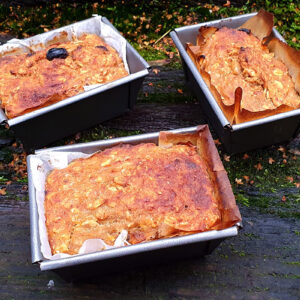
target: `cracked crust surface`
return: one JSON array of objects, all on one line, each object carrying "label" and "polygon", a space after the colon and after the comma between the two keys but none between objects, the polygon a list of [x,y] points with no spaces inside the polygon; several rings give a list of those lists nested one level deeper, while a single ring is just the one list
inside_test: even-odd
[{"label": "cracked crust surface", "polygon": [[[272,22],[269,12],[260,12],[239,28],[235,29],[224,27],[220,29],[212,27],[200,27],[197,39],[197,47],[187,43],[187,51],[196,65],[202,76],[230,123],[240,123],[295,109],[300,108],[300,96],[297,90],[299,66],[291,61],[297,62],[299,52],[279,41],[280,47],[275,48],[273,40],[268,43],[274,47],[264,45],[261,39],[265,38],[272,28]],[[238,115],[233,114],[236,103],[235,93],[237,89],[242,89]],[[264,16],[267,16],[264,30],[257,28]],[[282,55],[287,53],[292,55]],[[275,49],[279,49],[276,53]]]},{"label": "cracked crust surface", "polygon": [[53,254],[58,253],[76,254],[85,240],[92,238],[102,238],[107,244],[112,245],[119,234],[124,229],[128,231],[129,235],[128,241],[132,244],[168,237],[204,231],[211,229],[219,229],[231,226],[240,220],[240,215],[225,171],[219,158],[211,137],[206,127],[196,135],[186,135],[181,138],[177,135],[162,132],[160,146],[150,143],[135,145],[124,144],[107,149],[88,158],[75,160],[67,168],[60,170],[53,170],[47,178],[46,185],[45,210],[49,241]]},{"label": "cracked crust surface", "polygon": [[[43,49],[29,54],[24,54],[0,57],[0,99],[4,110],[9,119],[37,109],[57,102],[85,91],[84,86],[95,84],[101,84],[115,80],[128,75],[123,63],[116,50],[105,43],[99,36],[92,34],[83,34],[82,36],[71,41],[54,44]],[[46,58],[47,51],[52,48],[62,48],[67,49],[68,55],[65,59],[55,58],[50,61]]]}]

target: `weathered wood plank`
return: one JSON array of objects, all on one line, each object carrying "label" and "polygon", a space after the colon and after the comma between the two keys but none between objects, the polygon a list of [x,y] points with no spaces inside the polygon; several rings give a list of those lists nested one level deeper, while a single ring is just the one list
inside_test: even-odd
[{"label": "weathered wood plank", "polygon": [[143,132],[152,132],[194,126],[206,123],[204,116],[200,109],[200,105],[196,103],[178,104],[162,104],[152,103],[146,104],[142,103],[137,105],[132,111],[118,118],[103,123],[103,125],[110,128],[132,130],[140,130]]},{"label": "weathered wood plank", "polygon": [[[205,298],[214,299],[299,299],[300,251],[299,233],[300,221],[276,218],[271,215],[261,214],[254,210],[242,207],[244,228],[238,237],[229,239],[222,244],[212,255],[158,266],[154,266],[125,273],[109,275],[104,278],[94,278],[77,283],[67,283],[52,272],[40,272],[37,266],[32,266],[30,261],[29,228],[28,202],[7,199],[7,202],[1,201],[0,210],[0,299],[19,299],[40,298],[71,299],[119,298],[138,299],[145,298],[154,299],[159,298],[186,299]],[[54,288],[46,287],[50,280],[54,280]]]}]

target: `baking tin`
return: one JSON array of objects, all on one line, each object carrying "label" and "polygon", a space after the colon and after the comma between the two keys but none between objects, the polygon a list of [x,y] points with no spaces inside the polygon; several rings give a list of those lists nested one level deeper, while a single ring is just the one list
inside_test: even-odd
[{"label": "baking tin", "polygon": [[[293,137],[296,133],[300,125],[300,109],[298,109],[264,118],[235,125],[231,125],[224,115],[202,77],[186,51],[186,43],[189,42],[195,44],[199,28],[203,26],[210,26],[219,27],[226,26],[232,28],[237,28],[257,13],[252,13],[234,17],[178,28],[171,32],[170,34],[180,54],[186,81],[189,88],[196,96],[200,104],[201,108],[207,116],[210,123],[214,128],[219,137],[223,143],[227,152],[232,154],[247,151],[254,149],[259,148],[286,141]],[[283,41],[285,41],[275,28],[273,28],[273,35]]]},{"label": "baking tin", "polygon": [[[224,230],[216,230],[183,236],[152,241],[88,254],[78,255],[66,258],[55,260],[46,260],[41,253],[40,248],[40,244],[38,222],[38,213],[35,198],[35,188],[32,181],[32,174],[30,160],[31,155],[27,157],[29,197],[30,205],[31,250],[32,263],[39,264],[41,271],[53,270],[67,280],[75,280],[90,275],[127,270],[137,266],[146,265],[162,262],[171,261],[176,259],[210,254],[225,238],[236,236],[241,225],[239,224]],[[36,154],[48,151],[54,151],[83,152],[89,154],[111,147],[120,143],[126,143],[135,144],[147,142],[158,143],[159,132],[153,133],[98,141],[39,150],[35,152]],[[191,127],[170,131],[176,133],[192,133],[197,131],[197,127]]]},{"label": "baking tin", "polygon": [[[8,120],[3,110],[0,107],[0,123],[6,123],[12,129],[16,136],[22,141],[24,148],[28,150],[38,148],[46,145],[54,141],[118,116],[132,109],[136,102],[138,92],[144,79],[149,73],[149,65],[127,41],[126,43],[126,57],[130,73],[128,76],[103,85],[99,87],[66,99],[57,103],[51,105]],[[103,16],[102,21],[117,31],[109,21]],[[86,22],[91,19],[87,19],[78,23]],[[62,28],[67,28],[72,25],[69,25]]]}]

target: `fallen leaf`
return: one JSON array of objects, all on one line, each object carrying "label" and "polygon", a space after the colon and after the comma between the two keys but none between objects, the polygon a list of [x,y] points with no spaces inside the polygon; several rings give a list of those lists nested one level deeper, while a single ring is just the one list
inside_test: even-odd
[{"label": "fallen leaf", "polygon": [[287,176],[286,178],[291,184],[294,180],[295,179],[291,176]]},{"label": "fallen leaf", "polygon": [[287,160],[285,159],[283,159],[283,163],[286,164],[287,162]]},{"label": "fallen leaf", "polygon": [[1,190],[0,188],[0,195],[6,195],[6,188],[2,188]]},{"label": "fallen leaf", "polygon": [[288,157],[284,152],[282,156],[284,158],[288,158]]},{"label": "fallen leaf", "polygon": [[229,162],[230,160],[230,156],[229,156],[225,154],[224,155],[223,157],[225,161]]},{"label": "fallen leaf", "polygon": [[253,179],[252,181],[251,179],[250,184],[253,185],[254,183]]},{"label": "fallen leaf", "polygon": [[243,156],[244,161],[245,160],[249,158],[249,156],[246,152]]},{"label": "fallen leaf", "polygon": [[244,183],[243,184],[242,179],[239,179],[235,178],[235,182],[239,185],[243,185]]},{"label": "fallen leaf", "polygon": [[221,141],[220,143],[219,139],[215,139],[214,141],[215,145],[221,145]]},{"label": "fallen leaf", "polygon": [[282,197],[281,201],[284,202],[286,202],[286,196],[282,196]]},{"label": "fallen leaf", "polygon": [[281,145],[278,149],[278,151],[282,152],[286,152],[286,149],[282,146]]},{"label": "fallen leaf", "polygon": [[245,176],[247,175],[243,176],[243,177],[246,181],[246,183],[248,183],[250,179],[249,176]]},{"label": "fallen leaf", "polygon": [[153,86],[153,83],[151,82],[147,85],[152,86]]},{"label": "fallen leaf", "polygon": [[157,74],[156,75],[161,71],[158,69],[153,69],[153,71],[152,69],[153,73]]},{"label": "fallen leaf", "polygon": [[168,55],[171,60],[174,56],[174,52],[170,52]]},{"label": "fallen leaf", "polygon": [[177,90],[179,94],[183,94],[183,93],[182,89],[177,89]]},{"label": "fallen leaf", "polygon": [[272,164],[276,161],[271,157],[270,156],[268,161],[270,165],[271,164]]},{"label": "fallen leaf", "polygon": [[231,2],[227,0],[225,4],[222,5],[225,7],[230,7],[231,3]]},{"label": "fallen leaf", "polygon": [[261,164],[262,163],[259,163],[256,165],[253,166],[258,170],[262,170],[263,168]]},{"label": "fallen leaf", "polygon": [[295,188],[300,188],[300,182],[296,182],[293,184],[297,187]]},{"label": "fallen leaf", "polygon": [[6,185],[10,185],[12,182],[13,181],[8,181],[7,180]]}]

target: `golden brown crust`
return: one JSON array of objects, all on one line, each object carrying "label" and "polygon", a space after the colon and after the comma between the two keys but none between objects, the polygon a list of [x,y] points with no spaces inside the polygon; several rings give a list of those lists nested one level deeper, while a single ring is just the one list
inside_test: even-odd
[{"label": "golden brown crust", "polygon": [[170,147],[180,143],[190,143],[197,147],[198,154],[204,159],[206,166],[206,170],[208,171],[210,179],[213,184],[214,194],[217,200],[220,212],[221,212],[221,221],[215,224],[211,229],[223,229],[232,226],[241,220],[241,216],[238,208],[235,199],[228,177],[218,153],[208,127],[207,125],[199,125],[196,133],[186,134],[176,134],[169,132],[160,132],[159,145],[163,147]]},{"label": "golden brown crust", "polygon": [[145,241],[228,227],[241,220],[227,176],[207,126],[200,126],[196,134],[174,134],[166,132],[161,132],[159,140],[159,147],[153,144],[125,145],[116,146],[95,154],[91,158],[75,160],[67,168],[60,170],[53,170],[47,178],[45,204],[46,224],[51,248],[54,253],[62,252],[73,254],[77,253],[83,242],[90,238],[100,238],[111,245],[122,229],[129,232],[129,242],[133,244]]},{"label": "golden brown crust", "polygon": [[[80,93],[84,91],[84,86],[109,82],[128,75],[128,73],[125,69],[123,63],[116,50],[104,43],[102,39],[96,35],[92,34],[85,34],[78,38],[70,42],[62,42],[67,38],[62,34],[43,50],[38,50],[30,54],[23,54],[12,56],[5,56],[0,58],[0,100],[8,118],[16,117],[28,112],[57,102]],[[67,50],[68,56],[64,59],[56,58],[50,61],[46,57],[47,51],[52,48],[63,48]]]},{"label": "golden brown crust", "polygon": [[[274,38],[270,39],[265,35],[271,33],[273,22],[273,16],[262,9],[256,16],[250,19],[238,29],[208,27],[200,27],[196,46],[187,44],[187,53],[189,54],[226,117],[231,124],[237,124],[300,108],[300,97],[298,93],[300,82],[300,52]],[[268,43],[268,47],[262,42],[263,38]],[[238,98],[236,91],[239,91]]]}]

